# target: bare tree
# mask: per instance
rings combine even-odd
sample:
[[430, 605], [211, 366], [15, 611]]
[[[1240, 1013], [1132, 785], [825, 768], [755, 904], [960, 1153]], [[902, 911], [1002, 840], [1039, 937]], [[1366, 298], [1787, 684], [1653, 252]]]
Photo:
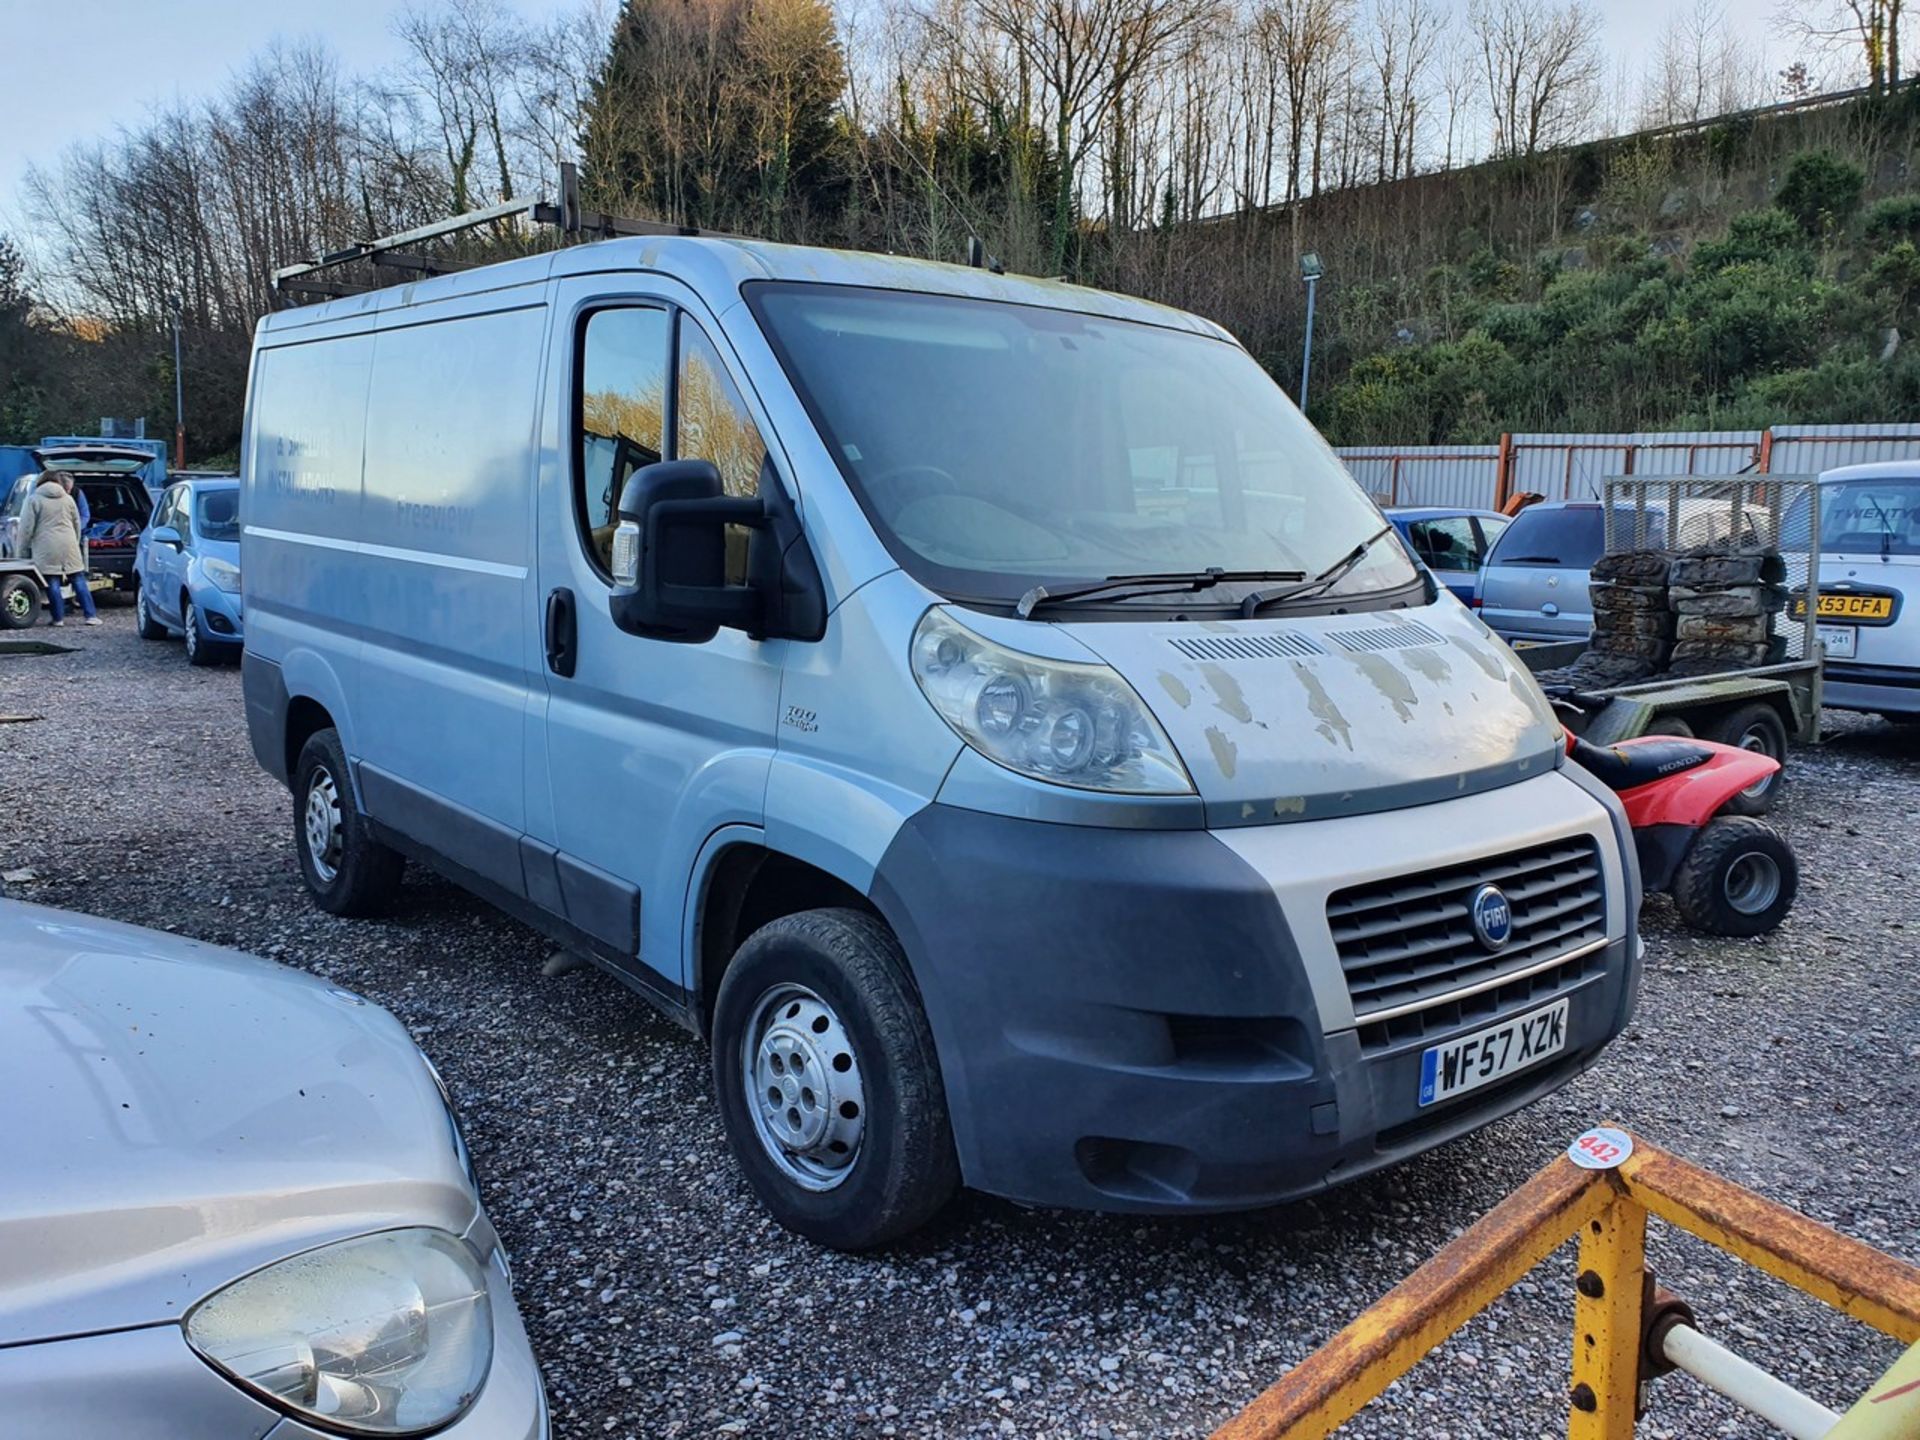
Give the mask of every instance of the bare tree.
[[1901, 53], [1906, 10], [1904, 0], [1796, 0], [1782, 0], [1776, 15], [1776, 28], [1790, 39], [1831, 53], [1852, 52], [1860, 63], [1865, 83], [1876, 91], [1902, 82]]
[[1207, 14], [1207, 0], [980, 0], [979, 11], [984, 22], [1012, 48], [1018, 64], [1035, 75], [1051, 121], [1059, 178], [1055, 188], [1053, 253], [1056, 265], [1064, 263], [1076, 202], [1082, 161], [1134, 84], [1161, 65], [1177, 42]]
[[454, 211], [476, 208], [473, 170], [481, 145], [489, 149], [494, 171], [493, 202], [514, 198], [514, 167], [509, 154], [510, 110], [520, 90], [532, 57], [531, 36], [521, 20], [496, 0], [439, 0], [434, 9], [409, 8], [396, 21], [396, 31], [409, 53], [406, 75], [435, 113], [450, 175]]
[[1478, 45], [1496, 155], [1523, 155], [1572, 141], [1580, 133], [1599, 70], [1598, 21], [1583, 0], [1470, 0], [1467, 23]]
[[1439, 65], [1441, 91], [1444, 97], [1445, 127], [1442, 168], [1449, 169], [1471, 158], [1464, 137], [1473, 130], [1472, 120], [1480, 99], [1479, 56], [1475, 38], [1469, 33], [1453, 29], [1449, 34]]
[[1724, 5], [1715, 0], [1696, 0], [1692, 9], [1672, 16], [1644, 80], [1638, 122], [1646, 128], [1692, 122], [1759, 104], [1766, 90], [1764, 68], [1758, 57], [1728, 24]]
[[1383, 180], [1413, 174], [1419, 117], [1425, 104], [1431, 64], [1444, 35], [1446, 17], [1431, 0], [1378, 0], [1373, 17], [1373, 31], [1369, 53], [1378, 105], [1376, 175]]

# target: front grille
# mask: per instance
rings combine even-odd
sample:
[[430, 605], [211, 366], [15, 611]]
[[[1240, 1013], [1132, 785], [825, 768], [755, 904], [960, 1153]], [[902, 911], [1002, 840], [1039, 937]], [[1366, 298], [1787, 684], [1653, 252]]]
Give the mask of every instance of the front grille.
[[[1462, 993], [1498, 992], [1528, 972], [1545, 972], [1572, 952], [1606, 939], [1606, 907], [1600, 860], [1594, 840], [1580, 836], [1410, 876], [1399, 876], [1338, 891], [1328, 899], [1328, 920], [1358, 1021], [1365, 1025], [1425, 1016], [1440, 1007], [1456, 1013]], [[1504, 948], [1490, 953], [1476, 936], [1469, 912], [1470, 897], [1482, 884], [1498, 885], [1512, 907], [1512, 934]], [[1396, 1033], [1419, 1028], [1394, 1024]]]

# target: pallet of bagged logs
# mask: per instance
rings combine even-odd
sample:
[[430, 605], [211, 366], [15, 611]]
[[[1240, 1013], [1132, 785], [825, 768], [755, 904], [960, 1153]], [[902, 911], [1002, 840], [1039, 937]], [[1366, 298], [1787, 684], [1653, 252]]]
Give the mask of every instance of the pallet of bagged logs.
[[1760, 641], [1749, 641], [1707, 638], [1683, 638], [1673, 645], [1668, 669], [1670, 674], [1681, 677], [1706, 675], [1782, 663], [1786, 658], [1786, 639], [1779, 635]]
[[1669, 600], [1676, 619], [1673, 673], [1700, 674], [1779, 662], [1784, 656], [1784, 641], [1775, 635], [1773, 617], [1786, 607], [1785, 562], [1777, 552], [1727, 547], [1702, 548], [1677, 557], [1671, 566]]
[[1645, 662], [1657, 668], [1667, 657], [1667, 648], [1674, 635], [1674, 619], [1668, 600], [1667, 574], [1673, 557], [1663, 550], [1621, 551], [1601, 557], [1590, 570], [1593, 623], [1592, 652], [1618, 659]]

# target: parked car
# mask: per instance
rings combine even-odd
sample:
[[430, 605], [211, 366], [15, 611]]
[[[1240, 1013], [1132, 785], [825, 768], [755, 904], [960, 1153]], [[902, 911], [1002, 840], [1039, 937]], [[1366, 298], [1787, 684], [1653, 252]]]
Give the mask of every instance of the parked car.
[[1440, 581], [1464, 603], [1475, 605], [1479, 595], [1479, 573], [1490, 549], [1512, 520], [1499, 512], [1438, 507], [1395, 507], [1382, 512], [1392, 521], [1418, 557]]
[[0, 1433], [22, 1436], [112, 1436], [125, 1440], [441, 1435], [451, 1440], [544, 1440], [547, 1409], [499, 1241], [479, 1199], [471, 1162], [440, 1079], [393, 1015], [324, 980], [252, 957], [143, 929], [0, 898], [0, 1126], [8, 1140], [0, 1204]]
[[1638, 982], [1632, 844], [1616, 799], [1562, 758], [1561, 731], [1533, 679], [1414, 563], [1323, 441], [1247, 352], [1211, 322], [1116, 294], [929, 263], [697, 236], [605, 241], [264, 317], [256, 333], [242, 453], [247, 626], [242, 685], [255, 757], [293, 790], [297, 863], [318, 906], [369, 915], [392, 901], [406, 857], [434, 867], [611, 970], [712, 1044], [716, 1099], [746, 1179], [782, 1224], [831, 1246], [876, 1246], [928, 1219], [962, 1183], [1029, 1203], [1149, 1212], [1241, 1209], [1321, 1190], [1468, 1132], [1557, 1088], [1592, 1062], [1630, 1017]]
[[85, 534], [90, 579], [109, 584], [134, 583], [135, 560], [139, 537], [151, 516], [153, 505], [140, 473], [153, 458], [148, 451], [109, 442], [33, 447], [34, 471], [16, 477], [0, 502], [0, 559], [15, 558], [19, 522], [39, 472], [48, 470], [71, 473], [88, 512]]
[[[1480, 617], [1505, 640], [1549, 642], [1588, 638], [1593, 625], [1589, 570], [1606, 550], [1605, 506], [1597, 501], [1540, 502], [1522, 509], [1493, 545], [1480, 578]], [[1655, 547], [1665, 544], [1665, 511], [1651, 508], [1640, 514], [1622, 506], [1616, 509], [1616, 524], [1636, 535], [1642, 544]]]
[[142, 534], [136, 562], [138, 580], [137, 627], [141, 638], [154, 640], [181, 635], [190, 664], [209, 665], [238, 655], [244, 639], [240, 560], [240, 492], [238, 478], [197, 478], [174, 481], [163, 493], [150, 526]]
[[[1879, 712], [1897, 719], [1920, 718], [1920, 612], [1907, 612], [1906, 602], [1920, 592], [1920, 464], [1909, 461], [1855, 465], [1827, 471], [1819, 477], [1819, 557], [1817, 631], [1825, 657], [1823, 703], [1837, 708]], [[1785, 509], [1781, 525], [1782, 552], [1805, 556], [1809, 546], [1810, 501], [1803, 497]], [[1791, 600], [1790, 614], [1804, 621], [1806, 600], [1804, 590]]]

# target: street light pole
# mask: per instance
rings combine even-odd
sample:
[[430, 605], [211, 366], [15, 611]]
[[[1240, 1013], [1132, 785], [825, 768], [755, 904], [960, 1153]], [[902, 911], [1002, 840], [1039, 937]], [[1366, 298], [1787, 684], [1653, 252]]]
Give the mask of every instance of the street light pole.
[[1305, 252], [1300, 257], [1300, 270], [1307, 290], [1307, 303], [1301, 379], [1298, 400], [1299, 409], [1305, 414], [1308, 405], [1317, 282], [1325, 271], [1316, 252]]
[[175, 296], [173, 304], [173, 331], [176, 415], [175, 452], [175, 468], [185, 469], [185, 435], [183, 401], [182, 354], [181, 330], [182, 326], [181, 301]]

